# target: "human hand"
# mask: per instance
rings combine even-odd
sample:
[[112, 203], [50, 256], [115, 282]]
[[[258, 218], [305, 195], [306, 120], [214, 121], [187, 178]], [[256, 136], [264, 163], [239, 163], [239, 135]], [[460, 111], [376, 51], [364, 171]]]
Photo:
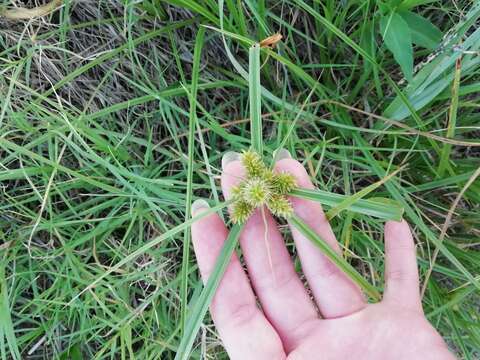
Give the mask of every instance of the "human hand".
[[[321, 253], [318, 248], [291, 225], [290, 226], [304, 273], [315, 302], [311, 298], [295, 270], [274, 218], [265, 210], [265, 220], [260, 211], [256, 211], [247, 222], [240, 237], [240, 242], [248, 272], [248, 278], [237, 257], [233, 256], [218, 288], [210, 308], [211, 315], [231, 359], [287, 359], [291, 360], [332, 359], [431, 359], [440, 360], [455, 359], [441, 337], [424, 317], [419, 292], [419, 282], [413, 238], [407, 223], [390, 221], [385, 224], [386, 288], [382, 302], [368, 305], [359, 288]], [[213, 269], [217, 257], [228, 234], [225, 225], [216, 213], [195, 222], [192, 228], [193, 243], [202, 278], [205, 282]], [[311, 227], [340, 254], [340, 248], [320, 205], [311, 201], [292, 197], [290, 199], [296, 214]], [[239, 182], [245, 173], [239, 160], [230, 153], [223, 161], [222, 187], [225, 198], [229, 199], [231, 187]], [[276, 163], [275, 170], [289, 172], [296, 177], [298, 186], [312, 189], [313, 185], [303, 166], [283, 152], [283, 158]], [[209, 206], [203, 201], [197, 201], [191, 208], [197, 214]], [[257, 307], [256, 296], [262, 308]]]

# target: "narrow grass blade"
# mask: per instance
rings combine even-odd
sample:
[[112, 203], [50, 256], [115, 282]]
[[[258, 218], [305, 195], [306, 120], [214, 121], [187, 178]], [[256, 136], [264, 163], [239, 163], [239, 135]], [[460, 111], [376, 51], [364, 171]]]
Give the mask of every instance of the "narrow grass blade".
[[[345, 208], [352, 212], [375, 217], [386, 220], [391, 220], [400, 221], [403, 214], [403, 209], [398, 202], [388, 199], [379, 198], [371, 199], [362, 199], [358, 198]], [[290, 193], [290, 195], [301, 198], [315, 201], [327, 206], [334, 207], [338, 206], [343, 203], [350, 200], [351, 196], [333, 193], [321, 190], [310, 190], [297, 188]]]
[[315, 92], [317, 84], [315, 84], [303, 103], [299, 111], [290, 125], [287, 130], [285, 135], [280, 143], [277, 148], [280, 149], [285, 147], [288, 140], [292, 134], [297, 124], [297, 123], [304, 111], [303, 111], [306, 105], [310, 100], [311, 97]]
[[364, 292], [374, 300], [379, 302], [381, 296], [377, 289], [366, 280], [347, 262], [328, 245], [320, 236], [297, 216], [293, 215], [289, 220], [299, 231], [321, 250], [324, 255], [326, 256], [342, 271], [353, 281], [362, 288]]
[[260, 48], [259, 44], [255, 44], [250, 47], [249, 54], [249, 98], [250, 110], [251, 132], [251, 143], [254, 150], [261, 155], [263, 154], [263, 140], [262, 129], [261, 106], [261, 96], [260, 73]]
[[[342, 202], [333, 208], [328, 211], [326, 215], [328, 219], [331, 219], [338, 215], [340, 212], [350, 207], [359, 200], [373, 191], [404, 169], [404, 167], [401, 167], [379, 181], [372, 184], [368, 186], [354, 194], [345, 198]], [[383, 205], [387, 208], [386, 204]]]
[[[461, 75], [461, 56], [456, 61], [454, 77], [451, 92], [451, 102], [449, 110], [449, 117], [446, 138], [453, 138], [455, 134], [455, 131], [457, 115], [459, 96], [459, 91]], [[451, 144], [444, 144], [441, 153], [439, 165], [438, 170], [438, 177], [442, 178], [444, 174], [447, 167], [447, 164], [449, 161], [451, 150]]]
[[187, 325], [176, 354], [175, 360], [188, 360], [195, 339], [202, 322], [219, 284], [227, 267], [238, 242], [239, 236], [243, 226], [238, 224], [233, 226], [219, 256], [218, 257], [214, 269], [209, 278], [206, 285], [197, 301], [196, 301], [188, 319]]
[[9, 358], [16, 360], [20, 360], [21, 358], [19, 350], [17, 344], [12, 321], [10, 314], [11, 314], [8, 298], [7, 283], [6, 284], [5, 273], [4, 261], [3, 259], [1, 264], [0, 262], [0, 343], [2, 343], [2, 357], [4, 357], [4, 337], [9, 350], [10, 354]]
[[[196, 128], [197, 119], [196, 112], [196, 100], [198, 84], [200, 63], [201, 53], [204, 41], [205, 28], [200, 26], [196, 39], [193, 64], [191, 86], [191, 91], [189, 95], [190, 106], [189, 109], [189, 122], [188, 145], [187, 181], [185, 220], [188, 221], [191, 216], [191, 207], [193, 192], [193, 161], [195, 144], [194, 141], [194, 136]], [[184, 237], [182, 257], [181, 278], [180, 296], [181, 300], [181, 329], [183, 333], [185, 327], [188, 307], [187, 299], [188, 293], [188, 276], [190, 252], [191, 234], [191, 228], [187, 227], [184, 233]]]

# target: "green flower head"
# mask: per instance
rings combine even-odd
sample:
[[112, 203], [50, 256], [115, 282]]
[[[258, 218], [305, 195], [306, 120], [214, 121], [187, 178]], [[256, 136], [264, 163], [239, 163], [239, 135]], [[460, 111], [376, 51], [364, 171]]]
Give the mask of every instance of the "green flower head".
[[286, 218], [290, 217], [293, 213], [293, 209], [290, 202], [289, 201], [285, 196], [277, 195], [273, 195], [269, 200], [267, 204], [268, 207], [271, 212], [276, 216]]
[[264, 205], [267, 201], [272, 195], [272, 190], [270, 184], [262, 178], [254, 178], [250, 179], [247, 179], [244, 183], [242, 191], [243, 196], [243, 200], [254, 207], [258, 207]]
[[283, 195], [287, 194], [293, 190], [296, 186], [296, 180], [294, 176], [288, 173], [285, 172], [283, 173], [276, 174], [274, 181], [275, 188], [278, 192], [279, 194]]
[[293, 208], [286, 196], [296, 187], [295, 177], [287, 173], [276, 173], [267, 167], [262, 160], [259, 154], [251, 150], [243, 152], [241, 160], [246, 170], [246, 177], [239, 185], [232, 187], [232, 199], [234, 200], [232, 210], [232, 221], [235, 223], [241, 223], [245, 222], [255, 209], [266, 205], [275, 216], [287, 218], [293, 214]]
[[254, 210], [254, 208], [249, 204], [242, 200], [238, 200], [233, 204], [232, 215], [232, 219], [233, 223], [242, 223], [246, 221], [250, 216]]
[[261, 176], [263, 172], [267, 169], [261, 158], [259, 154], [251, 150], [243, 152], [241, 159], [242, 163], [246, 170], [247, 177], [257, 177]]

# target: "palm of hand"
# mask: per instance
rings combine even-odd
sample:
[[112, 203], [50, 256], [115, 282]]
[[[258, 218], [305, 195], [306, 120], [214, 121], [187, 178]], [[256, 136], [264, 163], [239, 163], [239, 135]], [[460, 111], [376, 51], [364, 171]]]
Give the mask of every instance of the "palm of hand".
[[[262, 215], [258, 210], [247, 222], [239, 238], [248, 272], [247, 277], [237, 257], [233, 256], [210, 307], [210, 313], [231, 359], [290, 360], [329, 359], [454, 359], [440, 336], [424, 317], [418, 289], [419, 283], [413, 238], [406, 222], [388, 222], [385, 227], [386, 275], [387, 282], [383, 300], [377, 304], [367, 304], [359, 288], [337, 268], [307, 239], [295, 227], [290, 226], [305, 276], [314, 298], [314, 302], [295, 271], [289, 254], [273, 217], [267, 211]], [[199, 267], [204, 281], [208, 278], [227, 235], [227, 229], [218, 215], [212, 214], [192, 225], [192, 239]], [[339, 253], [340, 248], [319, 204], [306, 200], [290, 198], [295, 213]], [[222, 186], [225, 197], [229, 198], [231, 188], [239, 182], [244, 175], [244, 170], [239, 161], [230, 154], [228, 162], [223, 162]], [[276, 164], [276, 170], [290, 172], [295, 176], [299, 187], [313, 188], [308, 175], [300, 163], [290, 158], [285, 158]], [[193, 214], [208, 206], [204, 201], [192, 205]], [[262, 308], [257, 306], [257, 298]]]
[[288, 357], [289, 360], [315, 359], [346, 359], [350, 358], [359, 359], [433, 359], [438, 360], [454, 358], [448, 351], [443, 340], [436, 331], [425, 318], [422, 312], [408, 309], [401, 306], [382, 302], [377, 304], [371, 304], [362, 310], [351, 315], [335, 319], [319, 320], [303, 328], [306, 333], [304, 339]]

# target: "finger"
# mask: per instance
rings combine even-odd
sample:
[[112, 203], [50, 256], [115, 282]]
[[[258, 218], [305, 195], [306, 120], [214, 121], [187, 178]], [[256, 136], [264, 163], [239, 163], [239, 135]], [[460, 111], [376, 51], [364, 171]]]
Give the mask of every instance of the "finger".
[[421, 302], [419, 292], [419, 278], [416, 259], [414, 241], [408, 224], [404, 219], [400, 222], [390, 221], [385, 224], [385, 241], [386, 263], [385, 275], [386, 279], [385, 301], [394, 301], [404, 305], [416, 308], [421, 308]]
[[[284, 351], [279, 337], [271, 325], [256, 305], [256, 300], [247, 278], [236, 255], [233, 255], [226, 271], [218, 287], [210, 307], [212, 317], [227, 351], [232, 359], [285, 359]], [[216, 259], [220, 252], [227, 235], [227, 229], [217, 214], [212, 214], [192, 224], [192, 241], [203, 281], [206, 282], [215, 265]], [[192, 206], [192, 211], [195, 215], [204, 210], [209, 206], [203, 201], [196, 201]]]
[[[359, 288], [316, 247], [313, 243], [300, 233], [294, 226], [290, 224], [291, 229], [306, 278], [315, 298], [321, 313], [326, 318], [334, 318], [349, 315], [365, 307], [365, 299]], [[294, 197], [289, 197], [295, 213], [338, 253], [340, 254], [340, 249], [333, 232], [320, 205], [316, 202]], [[288, 172], [296, 177], [298, 187], [310, 189], [314, 188], [306, 171], [300, 163], [292, 158], [287, 157], [277, 161], [275, 168], [277, 172]], [[284, 151], [284, 156], [289, 156], [289, 152]]]
[[[254, 289], [261, 303], [265, 314], [279, 334], [287, 352], [297, 346], [299, 341], [303, 335], [301, 329], [304, 323], [306, 327], [310, 321], [318, 321], [318, 314], [295, 270], [289, 254], [274, 219], [268, 210], [257, 210], [246, 223], [240, 237], [240, 242], [250, 278]], [[237, 184], [244, 175], [244, 168], [239, 161], [233, 161], [226, 165], [222, 177], [222, 186], [225, 197], [229, 199], [231, 187]]]

